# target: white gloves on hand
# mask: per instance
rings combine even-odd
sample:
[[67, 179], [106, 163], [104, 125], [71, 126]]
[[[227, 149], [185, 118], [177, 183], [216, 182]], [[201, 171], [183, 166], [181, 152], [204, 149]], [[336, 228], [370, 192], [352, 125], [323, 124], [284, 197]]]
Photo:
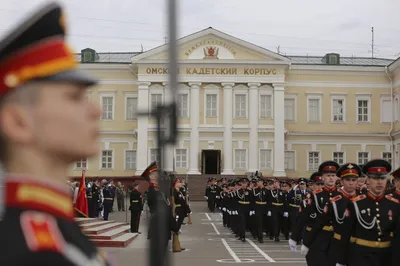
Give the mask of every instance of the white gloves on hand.
[[292, 252], [296, 252], [297, 249], [297, 245], [296, 241], [295, 241], [291, 239], [289, 239], [289, 245], [290, 249]]
[[226, 211], [226, 208], [224, 207], [221, 209], [224, 211]]
[[271, 215], [271, 211], [268, 211], [267, 216], [270, 217]]
[[304, 245], [301, 246], [301, 250], [300, 250], [302, 255], [306, 256], [309, 250], [309, 248]]
[[208, 199], [208, 197], [206, 196], [203, 197], [206, 199]]
[[283, 215], [283, 217], [288, 217], [288, 215], [289, 217], [288, 212], [284, 212]]
[[337, 263], [336, 262], [336, 266], [347, 266], [342, 264]]

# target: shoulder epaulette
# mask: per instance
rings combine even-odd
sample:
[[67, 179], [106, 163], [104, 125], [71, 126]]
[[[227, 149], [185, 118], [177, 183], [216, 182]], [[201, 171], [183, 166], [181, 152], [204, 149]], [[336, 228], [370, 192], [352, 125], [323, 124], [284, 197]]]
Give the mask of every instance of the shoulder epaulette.
[[323, 191], [323, 189], [319, 189], [317, 190], [316, 190], [312, 192], [314, 195], [319, 193]]
[[352, 199], [353, 202], [357, 202], [357, 201], [365, 199], [367, 196], [364, 194], [362, 194]]
[[385, 195], [386, 199], [390, 200], [398, 204], [400, 203], [398, 199], [392, 197], [392, 195], [386, 195], [386, 197]]
[[330, 202], [334, 202], [341, 199], [343, 197], [340, 195], [338, 195], [336, 196], [331, 199], [330, 198]]
[[60, 230], [56, 220], [54, 217], [48, 214], [35, 211], [26, 211], [21, 214], [20, 219], [21, 226], [24, 237], [28, 248], [33, 252], [37, 252], [48, 251], [62, 253], [65, 245], [65, 241]]

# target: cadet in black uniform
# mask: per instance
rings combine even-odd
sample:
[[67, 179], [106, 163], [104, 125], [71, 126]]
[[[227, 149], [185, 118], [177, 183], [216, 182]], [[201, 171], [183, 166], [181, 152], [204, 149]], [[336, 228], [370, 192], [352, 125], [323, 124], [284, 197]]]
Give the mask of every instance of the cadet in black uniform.
[[290, 224], [292, 228], [295, 224], [299, 215], [299, 212], [300, 206], [302, 202], [306, 195], [307, 189], [307, 179], [305, 178], [299, 178], [298, 180], [298, 184], [293, 187], [288, 193], [287, 197], [288, 201], [288, 209]]
[[310, 237], [303, 242], [303, 245], [308, 248], [316, 242], [324, 227], [332, 227], [334, 234], [330, 241], [326, 251], [328, 256], [329, 266], [335, 266], [339, 256], [341, 256], [347, 250], [342, 250], [342, 246], [339, 241], [342, 234], [342, 225], [344, 220], [349, 215], [348, 206], [353, 198], [357, 196], [356, 192], [357, 180], [361, 173], [361, 168], [357, 165], [353, 163], [348, 163], [340, 167], [336, 174], [340, 179], [344, 189], [339, 189], [340, 194], [330, 199], [329, 203], [325, 206], [323, 214], [318, 217], [310, 232]]
[[[267, 198], [268, 205], [271, 216], [271, 220], [272, 234], [273, 237], [275, 242], [279, 242], [280, 226], [282, 224], [284, 212], [284, 205], [285, 197], [283, 192], [280, 188], [280, 181], [277, 179], [275, 179], [273, 187], [269, 192]], [[285, 235], [289, 234], [285, 231]]]
[[245, 242], [245, 238], [246, 224], [249, 215], [250, 195], [249, 191], [247, 188], [249, 182], [247, 178], [243, 178], [240, 180], [241, 186], [241, 188], [237, 191], [236, 196], [238, 200], [238, 213], [239, 217], [238, 232], [239, 237], [242, 242]]
[[267, 211], [267, 195], [268, 191], [267, 190], [264, 186], [264, 181], [260, 176], [257, 180], [257, 188], [253, 189], [253, 193], [255, 201], [255, 213], [257, 233], [258, 242], [263, 243], [263, 237], [265, 220], [264, 217], [266, 217]]
[[111, 184], [111, 180], [110, 180], [105, 183], [105, 187], [103, 189], [103, 196], [104, 200], [103, 203], [104, 207], [104, 211], [103, 216], [105, 221], [108, 221], [109, 214], [112, 210], [114, 201], [113, 194], [113, 189]]
[[[323, 210], [330, 199], [340, 194], [336, 189], [336, 181], [337, 179], [336, 172], [340, 166], [334, 161], [326, 161], [319, 166], [319, 172], [322, 173], [322, 177], [324, 181], [324, 185], [322, 189], [314, 190], [310, 199], [310, 203], [303, 211], [295, 226], [294, 230], [296, 233], [292, 234], [292, 238], [289, 242], [289, 245], [292, 250], [296, 248], [296, 243], [299, 239], [292, 239], [299, 236], [299, 230], [301, 231], [305, 226], [309, 217], [314, 219], [323, 214]], [[306, 259], [309, 266], [318, 266], [329, 265], [327, 250], [330, 240], [333, 236], [333, 228], [328, 226], [323, 228], [316, 241], [310, 247], [310, 249], [303, 245], [301, 250], [302, 254], [306, 255]], [[310, 231], [312, 227], [312, 224], [310, 229], [306, 229], [306, 231]]]
[[109, 265], [109, 263], [89, 239], [81, 231], [74, 219], [74, 213], [70, 191], [65, 185], [68, 178], [65, 174], [72, 163], [81, 159], [95, 156], [99, 153], [97, 140], [98, 136], [100, 109], [91, 102], [86, 100], [85, 89], [96, 81], [77, 71], [75, 57], [64, 40], [66, 26], [62, 9], [58, 4], [50, 3], [42, 7], [7, 35], [0, 42], [0, 158], [5, 170], [4, 197], [5, 210], [0, 228], [0, 265], [5, 266], [56, 265], [60, 266]]
[[176, 217], [178, 228], [179, 231], [183, 222], [188, 213], [190, 213], [190, 209], [182, 192], [180, 191], [182, 184], [178, 178], [176, 178], [173, 184], [174, 188], [174, 192], [175, 214]]
[[131, 213], [131, 222], [130, 220], [131, 228], [131, 232], [141, 234], [141, 232], [139, 232], [139, 228], [141, 213], [143, 209], [142, 196], [140, 192], [138, 191], [139, 183], [135, 183], [134, 182], [132, 191], [130, 193], [130, 205], [129, 209]]
[[[340, 257], [337, 265], [360, 266], [382, 266], [391, 265], [392, 259], [391, 249], [393, 234], [399, 226], [399, 213], [400, 209], [399, 201], [391, 196], [384, 194], [387, 183], [387, 176], [391, 169], [391, 165], [385, 160], [377, 159], [369, 161], [365, 164], [362, 170], [368, 177], [369, 189], [367, 193], [357, 196], [349, 206], [349, 216], [344, 220], [343, 227], [343, 232], [341, 240], [344, 249], [349, 251], [341, 258]], [[350, 244], [351, 237], [354, 237], [354, 243]], [[393, 253], [398, 253], [398, 250], [393, 250]]]
[[209, 210], [211, 211], [209, 212], [214, 212], [215, 210], [216, 204], [217, 188], [216, 183], [216, 179], [214, 178], [213, 177], [210, 181], [209, 185], [206, 187], [205, 196], [207, 200]]

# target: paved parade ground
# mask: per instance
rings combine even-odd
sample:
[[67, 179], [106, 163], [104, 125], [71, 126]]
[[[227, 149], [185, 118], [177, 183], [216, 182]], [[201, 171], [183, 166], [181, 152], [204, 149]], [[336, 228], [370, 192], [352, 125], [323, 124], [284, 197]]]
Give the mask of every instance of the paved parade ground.
[[[282, 236], [281, 242], [277, 243], [265, 236], [263, 245], [249, 237], [244, 243], [234, 238], [228, 229], [223, 227], [221, 213], [209, 213], [205, 202], [191, 202], [191, 208], [193, 212], [191, 225], [183, 225], [180, 237], [181, 246], [188, 249], [179, 253], [172, 253], [172, 265], [177, 266], [199, 266], [204, 265], [211, 266], [235, 264], [258, 264], [265, 263], [285, 266], [294, 265], [306, 265], [304, 257], [299, 252], [294, 253], [289, 250], [288, 243]], [[142, 234], [135, 238], [131, 244], [125, 248], [104, 248], [105, 251], [109, 252], [120, 266], [129, 266], [148, 265], [147, 256], [149, 240], [147, 240], [147, 218], [142, 216], [140, 227]], [[110, 220], [115, 220], [121, 222], [126, 222], [126, 216], [124, 212], [115, 212], [110, 215]]]

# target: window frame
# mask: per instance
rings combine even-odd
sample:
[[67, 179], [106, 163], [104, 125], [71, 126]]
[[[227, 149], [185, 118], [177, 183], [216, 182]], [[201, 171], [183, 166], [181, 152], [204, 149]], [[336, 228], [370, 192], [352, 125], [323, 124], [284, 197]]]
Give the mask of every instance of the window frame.
[[[246, 171], [248, 168], [248, 149], [243, 148], [239, 149], [240, 148], [235, 148], [234, 151], [233, 159], [234, 161], [234, 169], [237, 170], [241, 171], [242, 170]], [[236, 153], [238, 150], [246, 152], [245, 153], [245, 167], [243, 168], [237, 168], [236, 165]]]
[[[116, 103], [115, 99], [116, 97], [115, 93], [100, 93], [100, 101], [101, 111], [102, 109], [101, 114], [100, 120], [103, 121], [114, 121], [115, 119], [115, 108], [116, 110], [115, 101]], [[112, 118], [110, 119], [104, 119], [103, 116], [103, 100], [104, 98], [108, 98], [111, 97], [112, 99]]]
[[[174, 162], [176, 170], [177, 169], [189, 169], [189, 153], [188, 148], [176, 148], [174, 150], [174, 154], [175, 162]], [[178, 167], [176, 157], [177, 159], [177, 150], [185, 150], [186, 154], [186, 167]]]
[[[308, 172], [313, 172], [318, 171], [318, 167], [321, 163], [321, 151], [308, 151], [307, 154], [307, 168]], [[311, 169], [310, 166], [310, 153], [318, 153], [318, 161], [317, 165], [315, 169]]]
[[[314, 93], [307, 95], [307, 123], [322, 123], [322, 95], [319, 93]], [[319, 120], [317, 121], [310, 121], [310, 100], [318, 100], [318, 108], [319, 108], [318, 112]]]
[[[274, 163], [273, 156], [273, 149], [269, 148], [260, 148], [259, 151], [259, 169], [262, 170], [273, 170]], [[270, 162], [270, 166], [269, 168], [265, 168], [261, 166], [261, 152], [264, 151], [270, 151], [271, 153], [270, 160], [271, 158]]]
[[[125, 149], [124, 152], [124, 170], [136, 170], [137, 168], [137, 150], [131, 149]], [[136, 159], [135, 163], [133, 164], [135, 164], [135, 168], [131, 169], [130, 168], [126, 168], [127, 158], [127, 152], [135, 152], [136, 156], [135, 154]]]
[[[356, 98], [356, 123], [358, 124], [362, 124], [371, 123], [371, 115], [372, 117], [371, 110], [371, 95], [361, 94], [363, 95], [357, 95]], [[367, 101], [368, 119], [367, 121], [359, 121], [359, 104], [358, 106], [359, 101]]]
[[[347, 112], [347, 107], [346, 96], [342, 95], [332, 95], [331, 98], [331, 123], [346, 123], [347, 119], [346, 120]], [[343, 120], [341, 121], [335, 121], [334, 118], [334, 101], [337, 100], [342, 100], [343, 102], [343, 112], [342, 117], [343, 115]]]
[[[100, 166], [99, 168], [103, 171], [107, 171], [114, 170], [115, 160], [115, 154], [114, 149], [102, 149], [101, 152], [101, 154], [99, 162]], [[112, 160], [111, 164], [111, 168], [103, 168], [102, 165], [103, 151], [110, 151], [112, 152], [111, 159], [112, 157], [111, 161]]]

